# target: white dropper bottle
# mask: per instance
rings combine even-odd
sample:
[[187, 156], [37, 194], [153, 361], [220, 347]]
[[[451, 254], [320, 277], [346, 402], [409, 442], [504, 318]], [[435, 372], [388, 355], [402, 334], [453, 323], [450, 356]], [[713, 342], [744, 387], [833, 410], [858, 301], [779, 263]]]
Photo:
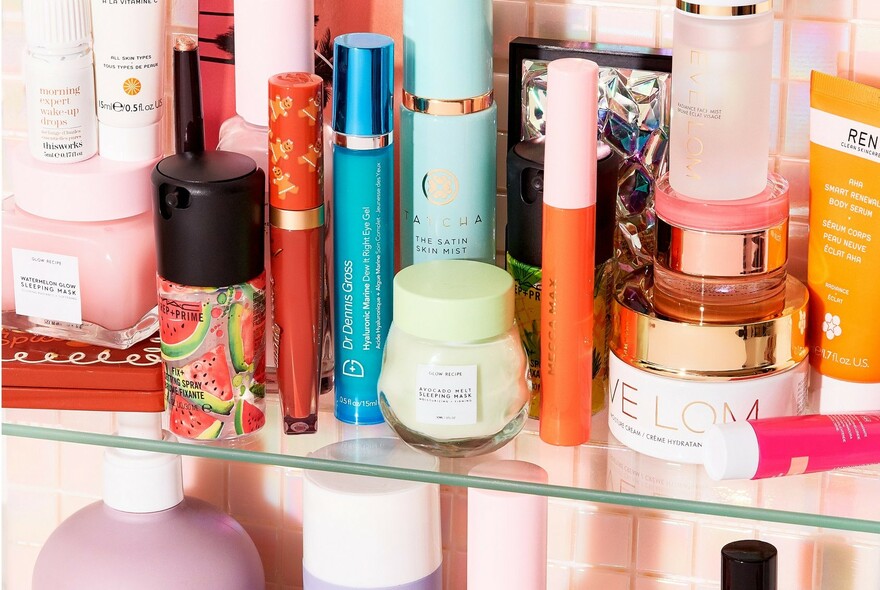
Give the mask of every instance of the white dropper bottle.
[[25, 0], [23, 7], [26, 45], [24, 72], [29, 147], [32, 156], [41, 161], [63, 164], [81, 161], [92, 157], [97, 151], [97, 123], [95, 103], [94, 61], [90, 44], [91, 34], [90, 14], [88, 0]]

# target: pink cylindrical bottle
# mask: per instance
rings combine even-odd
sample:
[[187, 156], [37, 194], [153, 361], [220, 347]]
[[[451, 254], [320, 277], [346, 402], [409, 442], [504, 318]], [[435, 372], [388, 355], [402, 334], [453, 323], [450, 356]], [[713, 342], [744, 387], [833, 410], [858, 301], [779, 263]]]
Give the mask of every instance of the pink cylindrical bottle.
[[[468, 589], [501, 588], [508, 590], [542, 590], [546, 589], [548, 499], [544, 496], [470, 488], [468, 492], [468, 548], [467, 575]], [[548, 475], [544, 469], [527, 461], [498, 460], [480, 464], [469, 472], [469, 476], [544, 484], [548, 483]]]
[[[304, 72], [311, 73], [315, 71], [314, 16], [314, 0], [235, 0], [234, 7], [235, 39], [235, 103], [236, 115], [224, 121], [220, 128], [217, 149], [235, 152], [251, 157], [266, 174], [265, 199], [267, 210], [269, 202], [268, 193], [274, 167], [268, 146], [272, 142], [269, 127], [270, 118], [316, 119], [317, 114], [310, 109], [294, 110], [279, 96], [270, 96], [268, 80], [274, 75], [286, 72]], [[323, 304], [324, 322], [326, 326], [322, 351], [322, 391], [330, 391], [333, 381], [333, 347], [331, 341], [329, 291], [325, 286], [325, 300]], [[276, 366], [272, 331], [268, 330], [266, 340], [267, 364], [271, 378]], [[327, 198], [332, 195], [332, 158], [327, 157], [324, 166]], [[269, 230], [265, 234], [267, 281], [272, 277], [269, 250]], [[270, 289], [267, 308], [267, 325], [273, 326], [272, 292]], [[326, 249], [333, 245], [328, 229], [325, 244]], [[324, 134], [327, 143], [333, 135], [328, 126]], [[326, 212], [325, 227], [330, 228], [329, 206]], [[317, 146], [329, 154], [329, 147]], [[329, 284], [330, 269], [326, 269], [329, 277], [324, 281]]]
[[160, 331], [170, 429], [179, 436], [199, 440], [228, 439], [251, 434], [265, 425], [265, 342], [266, 288], [263, 241], [263, 173], [249, 157], [229, 152], [182, 153], [161, 160], [154, 171], [155, 203], [154, 216], [157, 246]]

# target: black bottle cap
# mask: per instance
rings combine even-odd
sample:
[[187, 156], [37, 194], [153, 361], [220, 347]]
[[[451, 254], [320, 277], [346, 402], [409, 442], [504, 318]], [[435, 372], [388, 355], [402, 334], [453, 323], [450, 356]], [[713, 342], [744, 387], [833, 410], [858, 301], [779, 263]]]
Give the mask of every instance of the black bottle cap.
[[724, 546], [721, 551], [722, 557], [722, 590], [777, 590], [777, 549], [772, 545], [763, 541], [753, 540], [744, 540], [730, 543]]
[[182, 285], [202, 287], [220, 287], [247, 282], [264, 272], [264, 173], [250, 157], [222, 150], [199, 153], [185, 153], [166, 157], [158, 163], [152, 174], [154, 189], [154, 218], [157, 246], [157, 271], [161, 277]]
[[[543, 178], [544, 170], [544, 143], [539, 141], [522, 141], [509, 150], [507, 161], [507, 198], [508, 216], [506, 234], [507, 252], [518, 261], [536, 267], [542, 267]], [[621, 158], [604, 144], [599, 143], [597, 167], [597, 184], [595, 262], [597, 266], [612, 258], [614, 249], [614, 235], [616, 224], [617, 181]]]

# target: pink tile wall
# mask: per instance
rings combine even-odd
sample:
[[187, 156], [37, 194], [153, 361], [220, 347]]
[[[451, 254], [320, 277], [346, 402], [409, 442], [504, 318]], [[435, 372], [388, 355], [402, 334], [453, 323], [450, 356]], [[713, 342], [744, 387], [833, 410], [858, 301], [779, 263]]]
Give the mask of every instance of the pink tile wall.
[[[718, 588], [717, 552], [726, 541], [747, 537], [763, 538], [779, 547], [782, 590], [845, 590], [875, 587], [880, 575], [880, 539], [872, 536], [551, 499], [548, 586], [552, 590], [600, 588], [607, 590], [706, 590]], [[875, 0], [775, 0], [774, 111], [771, 166], [790, 180], [792, 188], [792, 273], [804, 278], [808, 188], [807, 133], [808, 75], [811, 68], [880, 83], [880, 3]], [[3, 585], [11, 590], [28, 590], [31, 567], [42, 543], [59, 521], [100, 496], [100, 448], [9, 438], [5, 442]], [[673, 0], [495, 0], [495, 86], [499, 110], [499, 228], [505, 226], [504, 168], [508, 70], [506, 43], [517, 34], [671, 47]], [[270, 590], [298, 589], [301, 578], [301, 475], [300, 471], [184, 458], [187, 492], [216, 504], [240, 520], [253, 537], [263, 558]], [[540, 462], [554, 472], [554, 479], [573, 485], [605, 485], [607, 479], [620, 492], [663, 493], [666, 485], [688, 486], [687, 470], [678, 480], [673, 469], [641, 461], [620, 470], [608, 465], [582, 464], [582, 450], [546, 447], [525, 436], [507, 449], [518, 458]], [[727, 488], [730, 500], [758, 495], [761, 506], [814, 512], [831, 501], [840, 505], [875, 506], [880, 487], [875, 478], [846, 471], [811, 480], [791, 479], [791, 493], [778, 497], [762, 497], [762, 487], [749, 483]], [[24, 138], [23, 95], [19, 58], [22, 47], [21, 0], [2, 0], [3, 151]], [[448, 590], [465, 589], [467, 490], [443, 487], [445, 570]], [[15, 412], [7, 418], [111, 433], [113, 420], [105, 414], [85, 415]], [[177, 31], [193, 28], [195, 0], [173, 0], [169, 9]], [[393, 0], [373, 0], [379, 22]], [[3, 158], [3, 191], [9, 194], [8, 168]], [[726, 498], [701, 498], [694, 487], [693, 498], [721, 502]]]

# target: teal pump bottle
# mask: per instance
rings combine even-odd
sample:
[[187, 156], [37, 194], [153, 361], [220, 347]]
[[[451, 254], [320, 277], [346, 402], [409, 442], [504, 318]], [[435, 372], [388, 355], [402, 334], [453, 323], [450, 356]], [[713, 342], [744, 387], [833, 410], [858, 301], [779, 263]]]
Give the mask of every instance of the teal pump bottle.
[[402, 266], [438, 259], [466, 259], [495, 264], [496, 149], [497, 111], [493, 95], [492, 58], [492, 0], [403, 0], [404, 74], [401, 119], [400, 259]]

